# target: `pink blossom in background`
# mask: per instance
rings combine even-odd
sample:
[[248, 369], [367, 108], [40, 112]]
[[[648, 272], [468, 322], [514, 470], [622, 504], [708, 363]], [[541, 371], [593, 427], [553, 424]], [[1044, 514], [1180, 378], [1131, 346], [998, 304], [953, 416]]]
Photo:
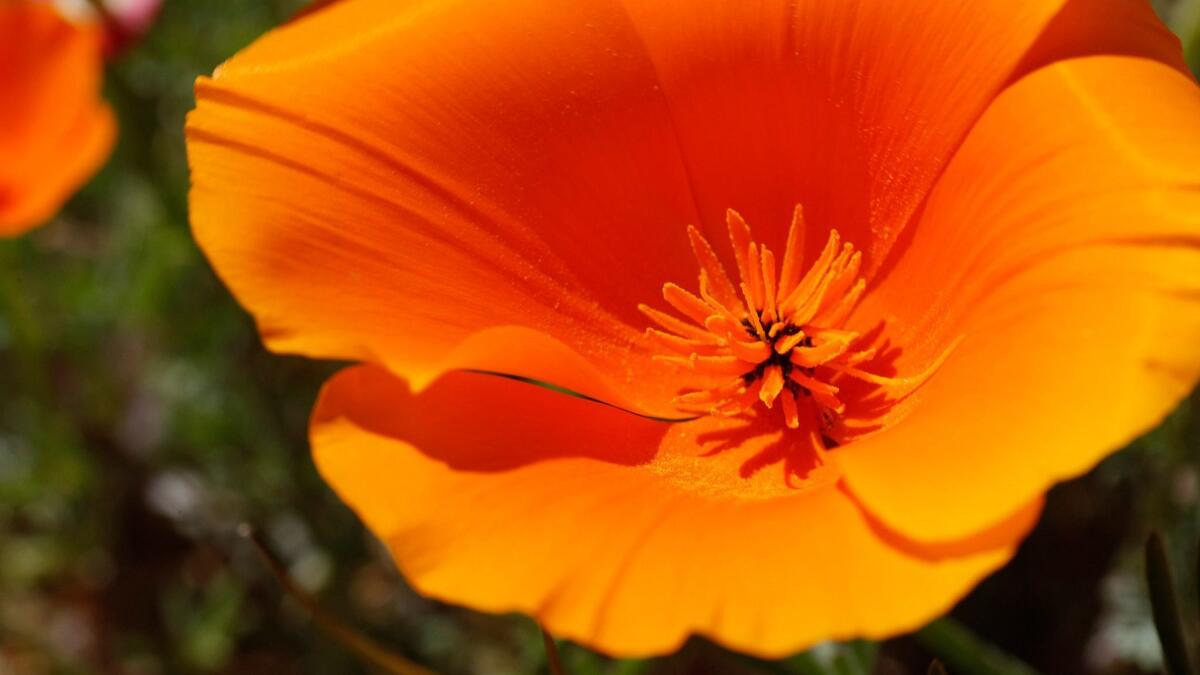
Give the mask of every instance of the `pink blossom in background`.
[[[113, 58], [139, 39], [152, 25], [162, 6], [162, 0], [101, 0], [108, 14], [110, 21], [106, 27], [104, 48], [106, 57]], [[90, 0], [51, 0], [63, 14], [78, 21], [87, 21], [96, 20], [98, 12], [94, 3]]]

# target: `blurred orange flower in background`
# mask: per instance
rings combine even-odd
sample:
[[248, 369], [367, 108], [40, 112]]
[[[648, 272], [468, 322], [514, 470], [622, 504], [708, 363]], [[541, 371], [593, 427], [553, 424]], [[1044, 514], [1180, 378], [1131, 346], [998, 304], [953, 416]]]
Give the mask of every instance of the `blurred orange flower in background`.
[[780, 655], [825, 639], [896, 634], [937, 616], [1010, 556], [1039, 513], [1042, 493], [1157, 423], [1195, 384], [1200, 368], [1200, 93], [1181, 62], [1178, 44], [1140, 0], [921, 2], [519, 0], [511, 3], [343, 0], [270, 33], [197, 84], [197, 107], [187, 122], [195, 237], [275, 351], [362, 362], [329, 381], [312, 416], [311, 439], [320, 472], [384, 542], [419, 591], [487, 611], [527, 611], [557, 634], [617, 655], [664, 653], [695, 632], [754, 654]]
[[102, 31], [96, 22], [76, 23], [68, 20], [48, 3], [19, 0], [0, 1], [0, 236], [19, 234], [50, 219], [61, 206], [102, 165], [111, 151], [116, 131], [114, 116], [99, 96], [103, 74]]

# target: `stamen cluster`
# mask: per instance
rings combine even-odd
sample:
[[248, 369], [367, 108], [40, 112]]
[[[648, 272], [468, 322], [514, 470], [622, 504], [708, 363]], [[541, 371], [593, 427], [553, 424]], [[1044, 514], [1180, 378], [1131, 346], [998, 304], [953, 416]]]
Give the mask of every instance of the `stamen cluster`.
[[897, 379], [879, 376], [858, 367], [876, 357], [875, 348], [854, 349], [860, 333], [841, 328], [867, 289], [861, 274], [862, 254], [833, 230], [817, 260], [802, 274], [804, 223], [802, 207], [796, 206], [782, 262], [777, 268], [774, 252], [754, 241], [748, 223], [734, 210], [727, 211], [727, 223], [740, 278], [736, 288], [710, 245], [694, 226], [688, 229], [691, 245], [700, 267], [698, 296], [671, 282], [663, 287], [663, 297], [684, 319], [643, 305], [639, 309], [662, 328], [649, 328], [646, 332], [669, 352], [655, 358], [710, 376], [728, 376], [728, 380], [715, 387], [685, 391], [675, 399], [675, 406], [687, 412], [729, 416], [744, 414], [759, 402], [771, 409], [778, 401], [787, 428], [798, 429], [806, 416], [810, 421], [809, 430], [823, 435], [846, 410], [836, 383], [842, 376], [858, 379], [879, 386], [911, 388], [914, 378]]

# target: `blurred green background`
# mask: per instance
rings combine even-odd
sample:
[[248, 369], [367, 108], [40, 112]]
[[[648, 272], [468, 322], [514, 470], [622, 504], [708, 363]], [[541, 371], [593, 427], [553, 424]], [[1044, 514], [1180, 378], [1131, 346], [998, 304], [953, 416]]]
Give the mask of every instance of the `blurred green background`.
[[[336, 365], [270, 355], [261, 347], [250, 320], [219, 284], [190, 238], [186, 220], [187, 174], [182, 132], [193, 80], [299, 9], [303, 0], [170, 0], [147, 39], [108, 68], [106, 93], [121, 118], [121, 142], [109, 165], [50, 225], [20, 239], [0, 241], [0, 675], [56, 673], [309, 673], [328, 675], [369, 672], [363, 664], [315, 628], [299, 606], [288, 599], [235, 529], [242, 522], [255, 524], [297, 580], [333, 612], [414, 660], [445, 673], [545, 673], [548, 668], [537, 627], [526, 618], [486, 616], [422, 599], [404, 585], [382, 551], [316, 475], [307, 452], [306, 419], [318, 387]], [[1010, 566], [983, 584], [955, 610], [955, 621], [878, 645], [828, 645], [782, 663], [760, 663], [694, 639], [678, 655], [644, 662], [615, 662], [564, 644], [565, 670], [574, 675], [656, 673], [924, 673], [933, 655], [951, 657], [951, 672], [996, 672], [988, 659], [972, 653], [953, 661], [961, 625], [1046, 673], [1137, 673], [1158, 671], [1161, 661], [1142, 578], [1141, 547], [1150, 528], [1168, 535], [1191, 631], [1197, 633], [1196, 551], [1200, 522], [1200, 398], [1194, 396], [1160, 428], [1084, 477], [1054, 489], [1042, 522]], [[1184, 40], [1193, 67], [1200, 66], [1200, 0], [1160, 4], [1159, 9]]]

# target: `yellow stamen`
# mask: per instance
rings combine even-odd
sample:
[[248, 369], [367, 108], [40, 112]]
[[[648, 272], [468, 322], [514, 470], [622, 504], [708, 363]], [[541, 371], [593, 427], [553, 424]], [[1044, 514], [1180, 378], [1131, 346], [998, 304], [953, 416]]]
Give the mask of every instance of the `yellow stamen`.
[[843, 414], [845, 410], [845, 405], [836, 395], [839, 391], [838, 387], [829, 384], [804, 375], [798, 371], [793, 371], [790, 375], [790, 379], [798, 384], [810, 393], [821, 407], [830, 410], [839, 415]]
[[797, 405], [795, 397], [790, 391], [784, 391], [780, 397], [781, 405], [784, 416], [786, 426], [791, 429], [797, 429], [799, 426], [799, 417]]
[[752, 236], [749, 226], [739, 213], [729, 208], [726, 213], [726, 222], [729, 232], [732, 249], [734, 253], [739, 274], [742, 279], [748, 281], [753, 273], [748, 257], [749, 250], [752, 243]]
[[719, 338], [710, 332], [689, 324], [670, 315], [643, 304], [638, 306], [639, 310], [662, 328], [681, 336], [704, 341], [711, 341], [715, 344], [719, 342]]
[[758, 399], [762, 386], [762, 382], [758, 381], [735, 397], [720, 405], [716, 409], [716, 414], [724, 416], [736, 416], [745, 412], [752, 407]]
[[730, 320], [727, 316], [718, 315], [708, 316], [704, 323], [705, 327], [715, 336], [734, 334], [743, 330], [741, 324], [735, 321]]
[[720, 347], [720, 343], [682, 337], [652, 328], [646, 328], [646, 335], [665, 347], [686, 355], [693, 353], [714, 354]]
[[761, 341], [745, 341], [736, 339], [730, 334], [727, 339], [730, 348], [734, 355], [752, 366], [767, 360], [771, 355], [772, 350], [769, 345]]
[[646, 335], [666, 351], [654, 358], [715, 380], [716, 384], [680, 394], [673, 403], [682, 411], [728, 416], [743, 415], [760, 404], [769, 409], [779, 400], [782, 420], [788, 429], [803, 429], [809, 446], [823, 464], [827, 450], [826, 437], [838, 439], [837, 430], [847, 428], [841, 420], [848, 407], [840, 387], [830, 382], [845, 376], [879, 387], [888, 396], [905, 396], [925, 381], [945, 362], [949, 349], [918, 375], [888, 378], [871, 372], [865, 366], [878, 356], [875, 347], [857, 345], [861, 335], [843, 327], [867, 291], [867, 281], [860, 277], [864, 256], [832, 229], [823, 249], [807, 270], [802, 267], [805, 227], [802, 207], [795, 207], [782, 261], [778, 266], [774, 252], [754, 240], [749, 224], [733, 209], [725, 214], [739, 279], [733, 283], [712, 247], [695, 227], [688, 227], [688, 236], [700, 270], [697, 294], [671, 283], [663, 285], [663, 299], [686, 320], [641, 305], [639, 309], [660, 328], [647, 328]]
[[706, 275], [710, 291], [719, 302], [727, 306], [734, 306], [738, 304], [738, 296], [724, 269], [712, 248], [695, 227], [689, 225], [688, 232], [694, 254], [700, 265], [702, 275]]
[[776, 353], [783, 355], [787, 354], [808, 337], [802, 330], [792, 335], [787, 336], [775, 343], [775, 349]]
[[808, 368], [814, 368], [825, 364], [841, 355], [848, 349], [849, 343], [841, 340], [832, 340], [813, 347], [798, 347], [791, 351], [791, 362], [798, 366]]
[[753, 313], [758, 313], [753, 310], [763, 310], [765, 306], [764, 280], [761, 272], [762, 266], [760, 251], [756, 244], [751, 243], [747, 263], [749, 270], [749, 276], [747, 280], [751, 294], [751, 303], [748, 308]]
[[763, 317], [764, 322], [771, 323], [774, 330], [783, 324], [777, 321], [778, 317], [777, 306], [777, 286], [775, 262], [774, 254], [764, 245], [761, 249], [760, 267], [763, 283], [764, 306]]
[[802, 205], [797, 205], [794, 210], [793, 217], [789, 230], [780, 274], [779, 289], [791, 289], [796, 287], [802, 275], [802, 261], [805, 236], [805, 225]]
[[784, 300], [779, 303], [781, 309], [787, 309], [807, 299], [824, 277], [826, 272], [835, 258], [840, 240], [840, 236], [836, 230], [832, 230], [826, 245], [819, 257], [793, 289], [787, 290], [787, 286], [781, 285], [781, 290], [787, 294]]
[[857, 305], [866, 289], [866, 281], [859, 278], [849, 290], [842, 296], [840, 300], [816, 317], [815, 321], [823, 325], [840, 325], [850, 314]]
[[698, 324], [703, 325], [707, 317], [712, 314], [712, 308], [700, 298], [671, 282], [663, 286], [663, 298], [675, 309]]
[[715, 297], [710, 289], [710, 285], [707, 273], [702, 272], [700, 276], [700, 295], [711, 308], [718, 314], [734, 322], [735, 324], [740, 323], [740, 317], [736, 316], [730, 307], [741, 307], [740, 302], [736, 303], [726, 304]]
[[767, 339], [766, 331], [762, 323], [758, 309], [754, 306], [753, 299], [753, 293], [748, 287], [744, 281], [741, 285], [742, 291], [747, 299], [748, 307], [747, 317], [760, 339]]
[[869, 383], [888, 389], [888, 393], [895, 398], [902, 398], [913, 392], [927, 381], [945, 362], [949, 357], [954, 349], [961, 343], [965, 336], [959, 336], [928, 366], [922, 371], [914, 375], [903, 377], [886, 377], [864, 371], [851, 364], [830, 364], [829, 368], [836, 372], [843, 373]]
[[853, 249], [850, 244], [846, 244], [841, 255], [834, 260], [824, 274], [816, 288], [803, 302], [792, 308], [791, 316], [793, 321], [799, 324], [808, 324], [815, 316], [823, 305], [831, 287], [843, 269]]
[[760, 399], [767, 408], [772, 408], [775, 400], [783, 390], [785, 383], [783, 372], [781, 367], [776, 364], [772, 364], [765, 369], [762, 378], [762, 388], [760, 392]]

